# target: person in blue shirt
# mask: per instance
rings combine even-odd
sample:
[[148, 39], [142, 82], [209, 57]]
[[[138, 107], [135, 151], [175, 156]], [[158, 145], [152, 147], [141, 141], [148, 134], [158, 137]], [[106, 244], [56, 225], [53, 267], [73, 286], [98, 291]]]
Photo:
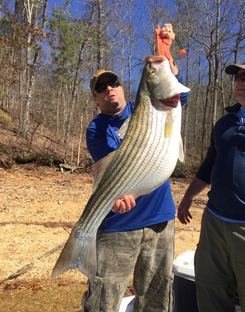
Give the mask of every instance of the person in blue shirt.
[[195, 256], [195, 279], [199, 312], [235, 312], [234, 299], [238, 291], [242, 311], [245, 311], [245, 63], [241, 65], [230, 65], [225, 69], [226, 73], [235, 76], [234, 93], [238, 103], [226, 109], [228, 114], [218, 120], [211, 133], [211, 142], [205, 159], [187, 190], [178, 208], [178, 217], [181, 223], [185, 224], [189, 223], [192, 217], [189, 210], [194, 197], [211, 184], [211, 188], [208, 194], [209, 199], [203, 214], [200, 237]]
[[[115, 312], [119, 310], [120, 303], [131, 277], [134, 271], [133, 285], [135, 296], [134, 311], [152, 311], [157, 312], [172, 311], [173, 303], [172, 286], [173, 278], [172, 267], [174, 252], [174, 230], [175, 208], [171, 192], [169, 179], [160, 187], [148, 195], [140, 197], [135, 200], [131, 196], [126, 196], [122, 199], [117, 200], [112, 210], [102, 222], [97, 233], [97, 260], [98, 266], [95, 280], [88, 280], [88, 291], [84, 294], [82, 305], [85, 312]], [[100, 107], [101, 113], [95, 117], [88, 127], [86, 135], [88, 149], [94, 161], [96, 162], [119, 147], [120, 141], [117, 131], [131, 114], [134, 106], [134, 102], [125, 102], [124, 90], [118, 77], [113, 71], [101, 70], [94, 75], [90, 82], [91, 91], [95, 102]], [[178, 69], [172, 60], [170, 65], [179, 82], [183, 83], [182, 76], [178, 73]], [[188, 94], [181, 94], [181, 103], [184, 104], [187, 100]]]

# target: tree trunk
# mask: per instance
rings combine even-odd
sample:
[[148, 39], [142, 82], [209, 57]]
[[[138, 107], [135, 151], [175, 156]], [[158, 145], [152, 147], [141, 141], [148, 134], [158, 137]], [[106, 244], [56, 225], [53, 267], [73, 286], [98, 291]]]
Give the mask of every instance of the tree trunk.
[[218, 99], [219, 83], [219, 78], [218, 80], [219, 72], [219, 52], [218, 50], [220, 37], [219, 33], [220, 15], [220, 0], [217, 1], [216, 28], [216, 36], [214, 46], [214, 74], [213, 72], [214, 78], [214, 94], [213, 107], [212, 122], [211, 129], [213, 128], [217, 120], [217, 108], [218, 102], [217, 104]]
[[208, 117], [208, 109], [210, 109], [210, 104], [212, 101], [212, 97], [213, 79], [212, 72], [213, 64], [212, 55], [208, 57], [209, 65], [209, 78], [206, 95], [204, 108], [203, 125], [202, 145], [201, 161], [202, 160], [204, 160], [207, 150], [209, 133], [208, 131], [209, 129], [208, 124], [209, 126]]
[[[29, 83], [26, 96], [26, 101], [24, 115], [23, 124], [20, 132], [20, 136], [27, 139], [27, 135], [29, 131], [30, 123], [30, 109], [32, 96], [34, 89], [35, 75], [41, 46], [41, 39], [40, 37], [35, 50], [34, 58], [31, 70], [30, 69], [30, 74]], [[43, 6], [43, 23], [42, 27], [43, 33], [44, 33], [46, 26], [47, 8], [48, 0], [45, 0]]]
[[[189, 115], [189, 108], [188, 101], [184, 106], [183, 123], [183, 145], [184, 155], [186, 155], [187, 145], [187, 135], [188, 131]], [[186, 74], [186, 84], [188, 88], [189, 79], [188, 75], [189, 65], [189, 43], [187, 43], [187, 57]]]
[[103, 24], [102, 22], [103, 18], [102, 1], [103, 0], [97, 0], [98, 2], [98, 47], [97, 64], [97, 70], [98, 70], [102, 69], [103, 63], [103, 47], [102, 40]]
[[73, 120], [74, 109], [76, 96], [79, 82], [79, 76], [80, 76], [83, 59], [83, 54], [84, 48], [88, 40], [89, 35], [93, 20], [96, 6], [94, 5], [92, 9], [89, 22], [87, 28], [85, 32], [85, 37], [80, 49], [78, 61], [75, 76], [73, 85], [72, 94], [69, 111], [68, 114], [66, 130], [64, 143], [66, 147], [70, 142], [71, 128]]

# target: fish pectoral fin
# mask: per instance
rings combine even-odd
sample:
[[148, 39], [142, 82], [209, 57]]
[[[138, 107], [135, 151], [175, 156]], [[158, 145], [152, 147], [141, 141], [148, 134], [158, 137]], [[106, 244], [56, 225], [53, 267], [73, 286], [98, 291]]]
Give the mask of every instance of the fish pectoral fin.
[[94, 193], [98, 186], [105, 172], [113, 157], [116, 151], [114, 151], [110, 153], [105, 157], [104, 157], [98, 161], [92, 166], [92, 170], [94, 175], [94, 182], [92, 192]]
[[75, 269], [77, 268], [90, 279], [93, 280], [96, 274], [97, 267], [96, 252], [96, 235], [90, 240], [85, 238], [81, 239], [80, 237], [76, 238], [76, 225], [72, 231], [69, 238], [64, 247], [53, 269], [52, 274], [52, 278], [70, 269]]
[[182, 162], [184, 162], [184, 155], [183, 144], [181, 135], [180, 134], [179, 143], [179, 152], [178, 159]]
[[122, 125], [117, 131], [116, 133], [119, 137], [122, 140], [124, 137], [127, 131], [130, 119], [131, 119], [131, 116], [127, 118]]
[[172, 134], [174, 126], [174, 121], [171, 117], [169, 113], [168, 114], [168, 115], [165, 122], [165, 138], [169, 138]]

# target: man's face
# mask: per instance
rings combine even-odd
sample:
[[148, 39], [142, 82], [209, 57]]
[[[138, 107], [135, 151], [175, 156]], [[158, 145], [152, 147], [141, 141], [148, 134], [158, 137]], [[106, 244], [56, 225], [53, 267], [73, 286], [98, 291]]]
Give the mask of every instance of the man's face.
[[[126, 106], [126, 101], [124, 95], [124, 91], [122, 87], [122, 86], [113, 87], [108, 84], [107, 83], [105, 90], [99, 93], [95, 90], [95, 94], [93, 98], [100, 108], [101, 112], [105, 114], [113, 116], [123, 111]], [[110, 81], [114, 80], [116, 79], [110, 76], [102, 76], [98, 81], [96, 85], [96, 89], [103, 84]]]
[[[243, 106], [245, 106], [245, 81], [242, 81], [239, 77], [236, 81], [235, 79], [235, 84], [234, 88], [235, 94], [235, 99]], [[237, 72], [240, 73], [244, 73], [245, 76], [245, 70], [243, 69], [241, 69]]]

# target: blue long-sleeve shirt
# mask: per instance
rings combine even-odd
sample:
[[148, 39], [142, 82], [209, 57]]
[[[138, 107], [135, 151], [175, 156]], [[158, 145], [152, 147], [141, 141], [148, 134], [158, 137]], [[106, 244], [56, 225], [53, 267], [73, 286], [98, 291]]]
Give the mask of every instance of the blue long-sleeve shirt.
[[205, 159], [203, 163], [200, 167], [196, 175], [201, 180], [209, 184], [211, 183], [211, 189], [208, 194], [209, 199], [207, 205], [208, 209], [214, 214], [222, 219], [229, 221], [240, 222], [245, 221], [245, 122], [239, 116], [241, 104], [237, 104], [226, 109], [228, 114], [219, 119], [213, 129], [211, 135], [211, 142]]

